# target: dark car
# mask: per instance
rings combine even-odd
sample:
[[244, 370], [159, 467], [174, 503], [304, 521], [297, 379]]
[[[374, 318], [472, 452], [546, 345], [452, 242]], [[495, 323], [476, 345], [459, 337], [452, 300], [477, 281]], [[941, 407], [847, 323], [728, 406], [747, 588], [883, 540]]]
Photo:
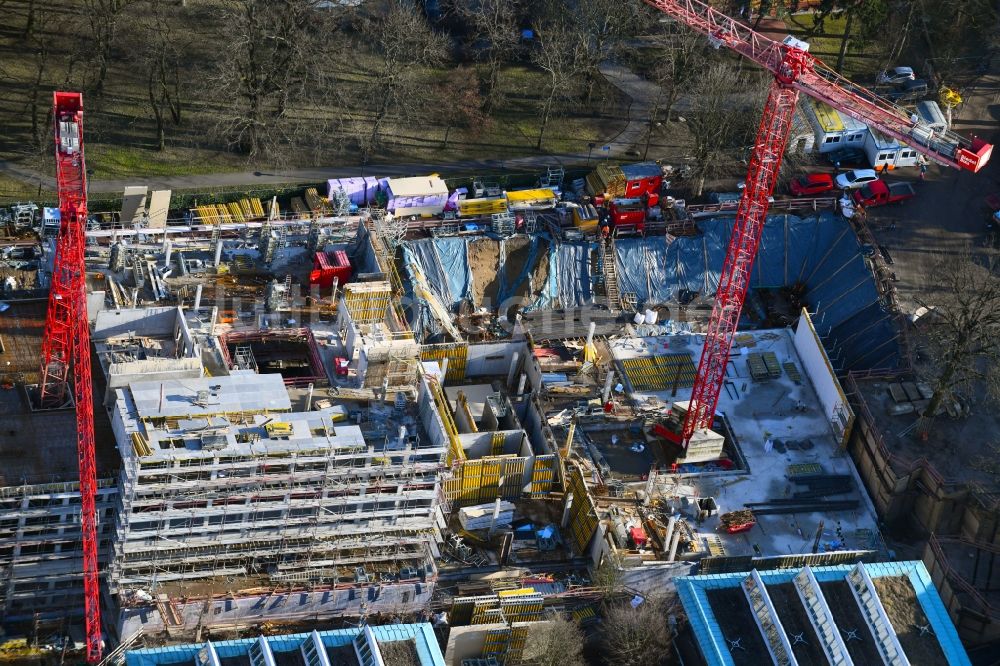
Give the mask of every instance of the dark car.
[[839, 163], [842, 166], [854, 166], [867, 163], [867, 157], [863, 150], [856, 148], [843, 148], [823, 154], [824, 158], [831, 164], [835, 165]]
[[790, 184], [790, 190], [792, 195], [797, 196], [812, 196], [827, 192], [834, 188], [834, 184], [832, 176], [827, 173], [815, 173], [804, 175], [794, 179]]

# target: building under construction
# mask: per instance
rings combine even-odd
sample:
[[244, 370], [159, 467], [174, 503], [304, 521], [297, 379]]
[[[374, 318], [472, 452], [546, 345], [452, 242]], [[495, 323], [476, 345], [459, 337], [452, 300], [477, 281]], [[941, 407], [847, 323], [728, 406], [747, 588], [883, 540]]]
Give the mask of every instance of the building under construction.
[[[130, 611], [157, 602], [158, 614], [142, 613], [142, 631], [193, 627], [207, 611], [215, 624], [225, 623], [227, 606], [256, 607], [253, 619], [344, 613], [354, 597], [358, 615], [369, 595], [356, 589], [377, 585], [396, 611], [420, 608], [433, 586], [436, 524], [441, 464], [447, 449], [425, 435], [418, 401], [345, 408], [342, 402], [295, 413], [281, 376], [238, 371], [228, 376], [189, 380], [138, 382], [117, 390], [112, 423], [122, 460], [121, 489], [108, 582], [122, 606], [122, 631], [131, 634], [140, 615]], [[262, 604], [259, 599], [307, 588], [312, 591], [277, 604]], [[430, 404], [426, 384], [421, 384], [422, 401]], [[350, 583], [352, 591], [335, 592], [341, 583]]]
[[[591, 618], [594, 591], [577, 589], [591, 567], [619, 567], [630, 588], [653, 594], [696, 561], [703, 573], [878, 560], [888, 551], [874, 510], [846, 449], [856, 418], [836, 375], [850, 369], [897, 366], [904, 353], [894, 325], [893, 304], [847, 221], [827, 211], [771, 216], [763, 228], [768, 247], [755, 266], [743, 330], [737, 337], [713, 433], [684, 448], [665, 439], [660, 429], [683, 421], [730, 227], [722, 209], [674, 208], [670, 235], [592, 237], [574, 218], [550, 207], [555, 198], [539, 197], [530, 208], [508, 208], [505, 218], [458, 225], [449, 220], [399, 220], [378, 211], [298, 213], [288, 217], [160, 227], [92, 230], [89, 256], [99, 444], [106, 631], [122, 645], [226, 636], [256, 626], [349, 618], [412, 620], [429, 611], [440, 580], [463, 580], [469, 568], [499, 566], [503, 575], [483, 590], [466, 581], [450, 607], [454, 620], [491, 628], [462, 654], [489, 660], [520, 651], [542, 604]], [[12, 546], [5, 604], [11, 621], [56, 618], [82, 611], [72, 446], [50, 454], [64, 468], [61, 495], [24, 482], [42, 466], [5, 478]], [[3, 341], [25, 359], [6, 380], [4, 412], [58, 426], [59, 413], [31, 414], [18, 389], [37, 371], [41, 308], [18, 302], [1, 320]], [[601, 170], [619, 188], [657, 176], [648, 164], [638, 172]], [[563, 581], [535, 575], [551, 567], [572, 569]], [[54, 445], [41, 433], [35, 450]]]

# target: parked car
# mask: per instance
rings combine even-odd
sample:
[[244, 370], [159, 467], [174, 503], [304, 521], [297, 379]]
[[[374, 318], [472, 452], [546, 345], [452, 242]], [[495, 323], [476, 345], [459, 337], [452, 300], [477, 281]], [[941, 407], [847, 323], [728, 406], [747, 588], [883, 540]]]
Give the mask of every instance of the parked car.
[[876, 80], [878, 84], [900, 84], [906, 81], [915, 79], [915, 75], [914, 71], [911, 67], [901, 66], [879, 72]]
[[927, 81], [920, 79], [905, 81], [898, 90], [885, 95], [886, 99], [897, 102], [908, 101], [915, 101], [927, 96], [929, 89]]
[[907, 182], [898, 182], [890, 183], [880, 180], [875, 180], [853, 191], [853, 199], [855, 204], [861, 204], [868, 208], [886, 205], [894, 203], [900, 203], [905, 200], [914, 197], [916, 193], [912, 185]]
[[878, 175], [873, 169], [858, 169], [847, 171], [838, 175], [835, 180], [836, 186], [840, 189], [856, 189], [879, 179]]
[[792, 180], [790, 184], [790, 191], [793, 196], [814, 196], [832, 190], [834, 187], [833, 177], [829, 174], [825, 173], [814, 173], [801, 176]]
[[859, 148], [844, 147], [827, 153], [823, 153], [823, 157], [832, 165], [851, 166], [863, 164], [867, 164], [867, 157], [863, 150]]

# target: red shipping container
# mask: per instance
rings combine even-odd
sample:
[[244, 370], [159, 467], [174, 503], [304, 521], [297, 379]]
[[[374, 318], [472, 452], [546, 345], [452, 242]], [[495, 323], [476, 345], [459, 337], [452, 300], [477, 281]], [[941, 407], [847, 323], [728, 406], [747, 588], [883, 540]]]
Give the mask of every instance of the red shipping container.
[[338, 278], [338, 283], [342, 285], [349, 281], [352, 275], [352, 269], [349, 259], [343, 250], [329, 252], [317, 252], [314, 258], [314, 269], [310, 273], [310, 284], [317, 285], [323, 288], [331, 288], [334, 278]]

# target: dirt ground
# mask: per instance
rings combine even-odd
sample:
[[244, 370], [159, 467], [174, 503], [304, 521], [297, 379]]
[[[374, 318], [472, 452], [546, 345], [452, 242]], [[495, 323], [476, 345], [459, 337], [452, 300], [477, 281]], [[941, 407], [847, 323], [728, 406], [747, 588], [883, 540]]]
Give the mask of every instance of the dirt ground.
[[873, 578], [874, 584], [884, 608], [906, 654], [912, 664], [933, 665], [949, 663], [932, 631], [921, 635], [920, 628], [929, 624], [908, 578], [903, 576]]
[[[934, 271], [943, 259], [953, 259], [969, 252], [996, 255], [998, 250], [985, 247], [987, 212], [984, 200], [987, 195], [1000, 192], [1000, 161], [995, 153], [990, 163], [977, 174], [931, 165], [923, 182], [913, 170], [894, 171], [886, 179], [892, 181], [909, 180], [918, 192], [915, 198], [900, 205], [871, 209], [868, 222], [878, 243], [886, 246], [895, 262], [891, 267], [899, 279], [896, 285], [903, 312], [912, 313], [921, 303], [933, 305], [940, 289]], [[965, 101], [957, 110], [952, 130], [963, 135], [975, 134], [995, 143], [1000, 139], [1000, 58], [994, 57], [991, 71], [962, 92]]]
[[495, 307], [500, 285], [498, 271], [500, 246], [497, 240], [490, 238], [480, 238], [470, 242], [468, 247], [469, 265], [473, 276], [471, 290], [473, 302], [478, 306]]
[[719, 589], [706, 590], [707, 597], [717, 620], [727, 641], [740, 641], [740, 648], [731, 648], [730, 653], [736, 666], [756, 666], [770, 661], [769, 653], [751, 612], [749, 605], [741, 587]]
[[[516, 235], [504, 242], [505, 260], [504, 279], [508, 285], [512, 285], [523, 270], [528, 267], [528, 279], [521, 284], [512, 295], [531, 301], [535, 299], [548, 278], [548, 258], [549, 245], [547, 241], [539, 239], [539, 247], [532, 266], [527, 266], [531, 252], [531, 238], [526, 235]], [[469, 242], [468, 255], [473, 278], [471, 291], [473, 300], [478, 306], [490, 308], [496, 307], [501, 284], [499, 271], [500, 257], [500, 242], [491, 238], [478, 238]]]
[[[800, 664], [822, 664], [826, 662], [825, 654], [793, 584], [789, 582], [775, 585], [766, 585], [767, 591], [779, 615], [780, 620], [787, 636], [792, 645], [793, 653]], [[802, 641], [796, 641], [796, 635], [801, 635]]]
[[[850, 656], [856, 664], [875, 664], [882, 663], [882, 659], [855, 599], [846, 581], [837, 581], [826, 583], [820, 583], [820, 587], [834, 617], [835, 622], [840, 629]], [[851, 639], [847, 632], [854, 630], [859, 640]]]

